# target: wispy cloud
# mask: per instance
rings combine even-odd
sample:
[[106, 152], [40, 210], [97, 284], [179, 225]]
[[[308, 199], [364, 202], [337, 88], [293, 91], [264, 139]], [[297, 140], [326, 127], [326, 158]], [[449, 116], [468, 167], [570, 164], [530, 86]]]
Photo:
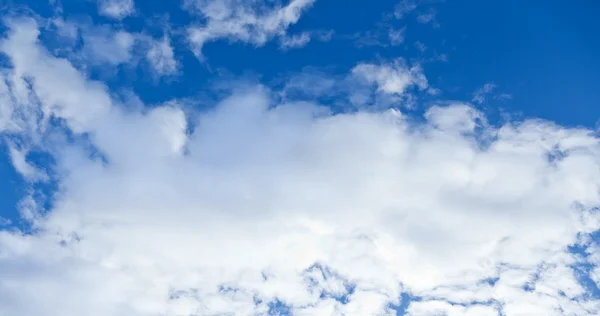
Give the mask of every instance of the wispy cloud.
[[427, 1], [411, 0], [401, 0], [396, 6], [394, 11], [394, 15], [396, 19], [403, 19], [410, 15], [416, 15], [416, 21], [421, 24], [431, 24], [434, 28], [439, 28], [440, 26], [436, 19], [436, 11], [431, 7], [425, 11], [418, 9], [424, 5], [422, 4], [428, 4]]
[[100, 14], [114, 19], [120, 20], [134, 13], [135, 11], [135, 7], [134, 0], [96, 0], [98, 5], [98, 9]]
[[353, 109], [401, 107], [406, 108], [411, 107], [413, 102], [418, 98], [418, 94], [430, 88], [422, 69], [418, 64], [409, 65], [405, 60], [400, 58], [392, 60], [381, 60], [374, 62], [360, 62], [343, 74], [321, 71], [311, 68], [306, 69], [300, 73], [291, 75], [285, 82], [283, 90], [281, 94], [284, 100], [294, 101], [310, 99], [331, 104], [336, 108]]
[[279, 44], [281, 49], [285, 50], [297, 48], [301, 48], [307, 45], [311, 40], [315, 40], [321, 42], [329, 42], [333, 37], [335, 31], [329, 30], [330, 31], [320, 30], [315, 31], [305, 31], [301, 33], [297, 34], [289, 35], [283, 35], [279, 37]]
[[417, 1], [415, 0], [401, 0], [401, 1], [397, 3], [394, 12], [394, 16], [398, 19], [404, 18], [405, 16], [413, 11], [417, 8]]
[[428, 11], [430, 12], [419, 14], [417, 17], [417, 21], [422, 24], [426, 24], [431, 22], [435, 22], [435, 18], [436, 14], [435, 11]]
[[487, 95], [491, 94], [493, 91], [497, 86], [497, 85], [491, 82], [485, 84], [480, 88], [479, 88], [473, 92], [473, 95], [472, 102], [480, 104], [484, 102], [486, 99]]
[[406, 27], [396, 28], [386, 24], [381, 24], [376, 29], [356, 33], [348, 37], [353, 40], [356, 46], [361, 47], [379, 46], [381, 47], [398, 46], [403, 44], [405, 40]]
[[185, 7], [193, 14], [200, 16], [205, 21], [201, 24], [188, 27], [188, 37], [197, 56], [202, 57], [202, 47], [208, 42], [220, 39], [250, 43], [259, 46], [263, 45], [271, 38], [285, 35], [287, 28], [299, 20], [302, 12], [306, 10], [313, 4], [314, 0], [292, 0], [286, 6], [273, 5], [269, 2], [263, 1], [244, 3], [246, 2], [211, 0], [207, 1], [201, 0], [188, 0]]
[[1, 217], [0, 218], [0, 227], [3, 226], [7, 226], [12, 224], [12, 221], [8, 219]]
[[388, 33], [389, 41], [392, 46], [396, 46], [401, 44], [404, 42], [405, 38], [404, 36], [406, 28], [404, 27], [399, 29], [389, 28]]
[[136, 36], [125, 31], [116, 31], [107, 26], [99, 27], [84, 28], [82, 32], [82, 39], [84, 44], [83, 49], [83, 53], [91, 63], [106, 63], [116, 65], [129, 62], [133, 56], [132, 51], [136, 41]]
[[496, 100], [510, 100], [514, 97], [510, 94], [506, 93], [500, 93], [502, 94], [495, 95], [494, 98]]
[[284, 36], [280, 38], [280, 47], [283, 49], [298, 48], [303, 47], [310, 42], [311, 38], [310, 33], [306, 32], [290, 36]]
[[471, 102], [479, 104], [485, 103], [489, 96], [494, 100], [508, 100], [512, 99], [512, 95], [507, 93], [494, 94], [495, 89], [496, 91], [497, 86], [494, 82], [489, 82], [484, 85], [473, 92], [473, 96]]
[[148, 49], [146, 55], [147, 61], [158, 76], [169, 75], [175, 74], [179, 68], [178, 62], [176, 61], [174, 51], [168, 35], [165, 35], [162, 39], [158, 40], [147, 38]]
[[427, 50], [427, 46], [423, 43], [419, 41], [416, 41], [414, 44], [415, 48], [416, 48], [422, 53], [426, 51]]

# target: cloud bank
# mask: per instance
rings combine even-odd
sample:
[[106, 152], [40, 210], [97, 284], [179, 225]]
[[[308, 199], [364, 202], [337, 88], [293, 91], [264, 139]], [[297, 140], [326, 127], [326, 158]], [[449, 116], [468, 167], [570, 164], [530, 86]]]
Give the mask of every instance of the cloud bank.
[[[600, 261], [592, 235], [599, 229], [600, 140], [594, 131], [583, 128], [567, 128], [542, 120], [511, 121], [499, 126], [488, 123], [485, 115], [464, 101], [432, 106], [419, 119], [406, 115], [401, 107], [370, 107], [335, 113], [314, 99], [283, 102], [279, 91], [260, 85], [237, 85], [210, 110], [192, 114], [174, 104], [133, 109], [120, 103], [105, 84], [88, 78], [68, 60], [54, 56], [38, 41], [39, 27], [33, 19], [8, 20], [9, 31], [0, 44], [0, 51], [11, 63], [0, 71], [0, 134], [12, 146], [11, 157], [17, 171], [33, 183], [53, 180], [58, 184], [49, 210], [33, 194], [22, 199], [21, 211], [31, 230], [0, 229], [0, 315], [128, 315], [396, 315], [401, 309], [405, 315], [599, 315], [600, 301], [594, 294]], [[229, 25], [234, 38], [259, 44], [297, 20], [299, 12], [312, 2], [299, 0], [260, 15], [244, 6], [232, 12], [222, 1], [195, 1], [189, 5], [207, 17], [207, 25], [190, 31], [197, 46], [222, 35], [216, 26]], [[399, 59], [380, 63], [360, 62], [336, 85], [359, 81], [369, 93], [404, 96], [410, 88], [429, 88], [422, 70]], [[175, 67], [155, 56], [172, 56], [167, 37], [147, 52], [160, 70]], [[41, 165], [31, 156], [36, 152], [49, 156], [51, 164]]]

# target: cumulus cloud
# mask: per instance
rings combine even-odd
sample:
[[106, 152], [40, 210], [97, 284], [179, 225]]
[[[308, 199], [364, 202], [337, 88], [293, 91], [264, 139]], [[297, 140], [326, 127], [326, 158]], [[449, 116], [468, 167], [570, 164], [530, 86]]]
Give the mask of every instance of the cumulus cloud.
[[[36, 128], [2, 128], [2, 135], [22, 139], [40, 138], [44, 141], [30, 144], [52, 156], [58, 191], [48, 212], [34, 212], [39, 206], [30, 198], [22, 203], [34, 215], [26, 217], [34, 229], [27, 233], [16, 230], [0, 230], [0, 315], [93, 315], [274, 315], [285, 310], [296, 315], [394, 315], [396, 307], [405, 304], [407, 315], [559, 315], [598, 315], [600, 301], [587, 290], [573, 267], [579, 264], [598, 265], [594, 241], [588, 236], [599, 228], [600, 140], [593, 131], [534, 120], [492, 126], [478, 110], [459, 102], [429, 107], [418, 121], [394, 109], [334, 113], [313, 101], [278, 103], [271, 89], [260, 86], [234, 88], [219, 104], [192, 120], [178, 106], [168, 105], [138, 110], [125, 108], [112, 98], [105, 84], [88, 79], [66, 60], [53, 57], [37, 40], [39, 32], [33, 20], [17, 20], [0, 44], [0, 52], [10, 59], [12, 67], [3, 69], [2, 113], [17, 113], [23, 104], [49, 121], [31, 120]], [[357, 65], [349, 74], [387, 94], [403, 95], [412, 87], [427, 89], [428, 83], [420, 68], [398, 60], [389, 63]], [[0, 117], [5, 126], [21, 126], [23, 120]], [[589, 255], [573, 254], [569, 246], [578, 246]]]
[[388, 94], [402, 95], [409, 87], [416, 86], [421, 89], [425, 89], [429, 86], [427, 80], [419, 65], [409, 67], [403, 59], [397, 59], [390, 63], [377, 64], [363, 63], [359, 64], [352, 69], [352, 74], [358, 78], [362, 79], [369, 83], [377, 86], [377, 90]]
[[283, 6], [274, 4], [269, 1], [254, 1], [250, 2], [237, 0], [188, 0], [185, 7], [191, 12], [201, 18], [202, 22], [188, 28], [189, 40], [197, 56], [201, 57], [204, 44], [213, 40], [223, 39], [253, 44], [260, 47], [273, 37], [284, 37], [289, 26], [295, 24], [299, 19], [302, 13], [312, 5], [315, 0], [293, 0]]
[[128, 16], [129, 16], [135, 12], [135, 7], [134, 0], [97, 0], [98, 10], [101, 15], [114, 19], [120, 20]]

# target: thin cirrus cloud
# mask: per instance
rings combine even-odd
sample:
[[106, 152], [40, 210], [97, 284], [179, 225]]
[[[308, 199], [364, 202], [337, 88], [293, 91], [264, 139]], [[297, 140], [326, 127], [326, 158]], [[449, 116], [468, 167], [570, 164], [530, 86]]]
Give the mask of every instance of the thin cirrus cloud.
[[[106, 84], [92, 79], [71, 61], [54, 55], [39, 38], [42, 27], [30, 17], [6, 20], [8, 31], [0, 42], [0, 53], [9, 60], [0, 73], [0, 135], [9, 142], [13, 166], [31, 183], [55, 180], [57, 190], [49, 207], [36, 194], [34, 184], [18, 206], [31, 229], [26, 232], [14, 228], [0, 230], [0, 315], [48, 316], [103, 315], [396, 315], [400, 309], [406, 315], [558, 315], [599, 315], [600, 305], [587, 284], [595, 282], [600, 261], [592, 235], [599, 227], [600, 140], [593, 129], [564, 127], [544, 120], [509, 121], [498, 126], [487, 121], [486, 115], [467, 102], [436, 102], [415, 119], [402, 105], [431, 86], [422, 67], [400, 58], [358, 62], [338, 76], [312, 70], [290, 78], [282, 89], [250, 83], [230, 86], [213, 108], [193, 114], [175, 102], [132, 109], [111, 96], [114, 91]], [[311, 2], [293, 1], [281, 7], [259, 11], [232, 1], [193, 1], [186, 7], [208, 17], [208, 23], [196, 30], [210, 35], [196, 45], [221, 38], [259, 44], [282, 33]], [[143, 56], [167, 73], [180, 69], [168, 36], [147, 47]], [[120, 64], [134, 58], [113, 49], [118, 58], [89, 54], [88, 63]], [[355, 108], [335, 112], [319, 101], [324, 94]], [[29, 154], [34, 151], [49, 155], [52, 164], [38, 164]], [[470, 103], [482, 103], [493, 89], [484, 87]], [[239, 26], [238, 33], [217, 33], [214, 26]], [[107, 30], [100, 38], [105, 48], [115, 38]], [[258, 16], [272, 17], [268, 25], [255, 21]], [[590, 270], [586, 283], [578, 265]], [[295, 91], [300, 98], [283, 97]]]

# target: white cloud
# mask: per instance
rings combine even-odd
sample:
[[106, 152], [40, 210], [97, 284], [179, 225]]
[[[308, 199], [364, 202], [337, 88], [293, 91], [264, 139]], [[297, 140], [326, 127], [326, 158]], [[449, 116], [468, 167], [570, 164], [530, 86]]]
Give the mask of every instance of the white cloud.
[[436, 61], [447, 62], [448, 60], [448, 56], [445, 54], [436, 54], [432, 60]]
[[[79, 65], [86, 67], [93, 66], [114, 66], [125, 65], [136, 66], [140, 60], [145, 59], [150, 67], [149, 68], [156, 77], [175, 75], [179, 68], [169, 34], [166, 30], [162, 38], [156, 38], [144, 33], [128, 32], [110, 25], [91, 25], [58, 19], [54, 19], [50, 22], [56, 29], [56, 35], [71, 40], [70, 46], [65, 43], [64, 47], [70, 47], [68, 57]], [[79, 39], [80, 34], [83, 45], [80, 49], [76, 48], [75, 41]]]
[[417, 91], [422, 91], [428, 88], [427, 79], [419, 65], [408, 65], [403, 59], [399, 58], [390, 61], [382, 60], [377, 63], [369, 62], [360, 62], [345, 74], [335, 74], [307, 68], [300, 73], [291, 75], [287, 78], [283, 90], [280, 94], [284, 100], [318, 100], [334, 107], [347, 109], [360, 108], [383, 109], [393, 107], [401, 107], [410, 108], [418, 97]]
[[100, 14], [107, 17], [119, 20], [131, 15], [135, 12], [135, 7], [134, 0], [97, 0], [98, 8]]
[[437, 300], [439, 301], [428, 301], [416, 302], [410, 305], [407, 311], [407, 315], [411, 316], [422, 315], [445, 315], [452, 316], [456, 315], [473, 316], [498, 316], [498, 309], [493, 306], [488, 306], [481, 304], [477, 304], [464, 306], [451, 304], [447, 302]]
[[202, 47], [208, 42], [220, 39], [243, 42], [261, 46], [273, 37], [284, 36], [288, 27], [298, 21], [301, 14], [313, 4], [314, 0], [292, 0], [286, 6], [272, 5], [268, 1], [258, 1], [248, 2], [236, 0], [188, 0], [185, 5], [188, 10], [198, 15], [205, 21], [200, 25], [188, 27], [189, 39], [197, 56], [202, 56]]
[[279, 44], [281, 49], [286, 50], [296, 48], [300, 48], [305, 46], [312, 40], [316, 40], [322, 42], [329, 42], [332, 38], [335, 32], [331, 30], [328, 31], [324, 30], [317, 30], [315, 31], [308, 31], [302, 32], [298, 34], [290, 35], [284, 34], [279, 37]]
[[3, 74], [0, 78], [0, 132], [6, 132], [4, 131], [15, 129], [18, 125], [13, 120], [13, 107], [11, 104], [13, 100], [11, 98], [11, 93], [6, 83]]
[[510, 94], [506, 93], [500, 93], [502, 94], [495, 95], [494, 98], [496, 100], [510, 100], [514, 97]]
[[280, 39], [280, 46], [282, 49], [299, 48], [303, 47], [309, 43], [311, 39], [310, 33], [308, 32], [304, 32], [302, 33], [290, 36], [282, 36]]
[[58, 36], [72, 41], [77, 39], [79, 35], [79, 30], [77, 25], [71, 21], [67, 21], [60, 17], [59, 17], [48, 20], [50, 24], [56, 28], [56, 33]]
[[417, 49], [422, 53], [426, 51], [427, 50], [427, 46], [423, 43], [419, 41], [416, 41], [414, 44]]
[[[394, 15], [397, 19], [401, 19], [413, 13], [419, 7], [427, 3], [427, 1], [411, 0], [401, 0], [396, 6], [394, 11]], [[439, 23], [435, 20], [436, 14], [436, 10], [430, 9], [426, 12], [417, 13], [416, 18], [417, 22], [421, 24], [426, 24], [431, 23], [432, 27], [438, 28], [440, 27]]]
[[321, 30], [313, 32], [313, 34], [319, 41], [324, 42], [328, 42], [334, 37], [332, 36], [336, 33], [332, 30]]
[[391, 45], [395, 46], [399, 45], [403, 43], [405, 38], [404, 37], [405, 30], [406, 28], [405, 27], [400, 29], [396, 29], [390, 28], [388, 31], [388, 35]]
[[399, 19], [403, 18], [406, 15], [410, 13], [416, 9], [417, 7], [417, 1], [413, 0], [401, 0], [396, 6], [394, 13], [395, 17]]
[[441, 94], [441, 90], [437, 88], [431, 87], [430, 87], [427, 89], [427, 93], [434, 96]]
[[[398, 304], [401, 291], [421, 298], [408, 306], [408, 315], [488, 315], [503, 310], [506, 315], [551, 315], [555, 314], [598, 315], [600, 304], [577, 280], [571, 266], [583, 260], [566, 249], [600, 227], [600, 216], [594, 208], [600, 205], [600, 141], [592, 130], [567, 128], [536, 119], [496, 127], [486, 124], [483, 114], [460, 102], [428, 109], [420, 122], [409, 118], [397, 110], [372, 111], [332, 114], [312, 101], [278, 104], [267, 87], [254, 87], [235, 90], [210, 111], [201, 114], [190, 134], [185, 113], [175, 106], [160, 106], [144, 111], [126, 110], [110, 97], [106, 87], [83, 76], [66, 60], [53, 57], [36, 40], [38, 33], [33, 21], [14, 21], [9, 38], [0, 42], [0, 51], [8, 56], [15, 68], [5, 70], [7, 85], [20, 89], [4, 89], [12, 101], [22, 89], [32, 97], [22, 101], [45, 115], [63, 121], [65, 128], [36, 129], [45, 141], [43, 149], [54, 158], [59, 191], [48, 214], [36, 213], [36, 200], [25, 200], [35, 232], [0, 231], [0, 315], [46, 316], [103, 315], [269, 315], [269, 302], [280, 301], [297, 315], [393, 315], [390, 304]], [[385, 93], [404, 95], [409, 87], [428, 88], [422, 70], [398, 60], [391, 63], [357, 65], [351, 73]], [[90, 147], [98, 151], [104, 159], [91, 158]], [[67, 131], [74, 140], [66, 142], [59, 136]], [[10, 101], [11, 112], [22, 105]]]
[[88, 60], [93, 63], [105, 63], [117, 65], [129, 62], [133, 56], [132, 51], [136, 41], [136, 37], [132, 34], [124, 31], [114, 30], [107, 26], [102, 27], [84, 28], [82, 36], [84, 45], [83, 52]]
[[404, 43], [406, 30], [406, 27], [399, 28], [395, 28], [388, 25], [380, 25], [374, 30], [370, 30], [362, 32], [358, 32], [352, 35], [346, 37], [355, 41], [355, 43], [358, 47], [373, 46], [387, 47], [390, 46], [398, 46]]
[[339, 92], [338, 81], [334, 76], [309, 68], [300, 73], [290, 76], [286, 80], [285, 85], [281, 93], [283, 98], [285, 99], [290, 95], [295, 95], [299, 94], [303, 97], [307, 97], [311, 99], [317, 98], [323, 96], [328, 96], [336, 94]]
[[485, 84], [480, 88], [477, 89], [473, 94], [472, 102], [480, 104], [484, 102], [486, 98], [486, 95], [490, 94], [497, 87], [496, 84], [490, 82]]
[[364, 79], [367, 82], [376, 85], [379, 91], [389, 94], [401, 95], [405, 93], [406, 89], [416, 85], [420, 89], [426, 89], [428, 86], [427, 80], [423, 73], [421, 68], [417, 65], [409, 67], [403, 59], [397, 59], [390, 63], [385, 63], [378, 65], [365, 63], [359, 64], [353, 68], [352, 72], [356, 77]]
[[148, 61], [154, 70], [158, 75], [170, 75], [176, 73], [178, 69], [178, 64], [175, 58], [173, 47], [171, 45], [169, 37], [165, 35], [162, 40], [157, 40], [149, 39], [148, 42], [149, 48], [147, 52], [146, 57]]
[[0, 227], [3, 226], [7, 226], [11, 224], [12, 222], [11, 220], [1, 217], [0, 218]]
[[[110, 105], [110, 98], [106, 93], [104, 86], [96, 82], [89, 82], [84, 80], [85, 76], [72, 67], [67, 60], [53, 57], [49, 52], [38, 45], [39, 32], [36, 24], [32, 19], [10, 20], [11, 34], [10, 39], [0, 42], [0, 51], [11, 58], [11, 62], [16, 70], [6, 75], [5, 79], [13, 89], [11, 95], [17, 101], [18, 107], [13, 107], [11, 112], [15, 113], [27, 109], [18, 116], [22, 119], [17, 121], [28, 125], [28, 130], [33, 129], [30, 125], [35, 124], [38, 115], [46, 122], [52, 115], [65, 119], [69, 128], [79, 132], [88, 125], [97, 120], [100, 114], [108, 110]], [[38, 110], [31, 103], [35, 98], [28, 89], [29, 84], [33, 87], [40, 102]]]
[[427, 13], [419, 14], [417, 17], [417, 21], [422, 24], [426, 24], [431, 22], [435, 22], [435, 18], [436, 14], [435, 11], [431, 11]]
[[482, 120], [482, 115], [471, 107], [458, 104], [453, 106], [444, 108], [442, 107], [435, 106], [429, 109], [425, 115], [431, 125], [441, 130], [448, 130], [462, 132], [471, 132], [481, 123], [477, 121]]
[[17, 148], [13, 145], [9, 146], [9, 153], [12, 164], [18, 173], [23, 177], [29, 181], [33, 182], [46, 180], [48, 177], [43, 171], [38, 169], [32, 165], [27, 161], [27, 150], [21, 150]]
[[[349, 37], [355, 40], [355, 44], [359, 47], [370, 46], [380, 46], [385, 47], [386, 43], [380, 38], [382, 37], [381, 32], [377, 31], [368, 31], [364, 32], [358, 32]], [[388, 41], [390, 36], [389, 31], [384, 35]]]

